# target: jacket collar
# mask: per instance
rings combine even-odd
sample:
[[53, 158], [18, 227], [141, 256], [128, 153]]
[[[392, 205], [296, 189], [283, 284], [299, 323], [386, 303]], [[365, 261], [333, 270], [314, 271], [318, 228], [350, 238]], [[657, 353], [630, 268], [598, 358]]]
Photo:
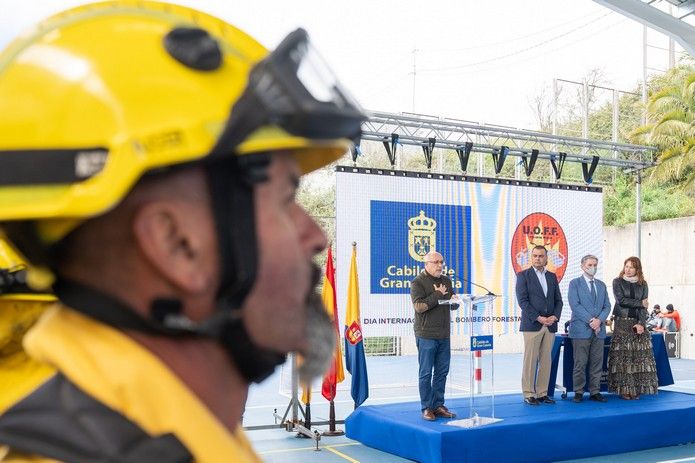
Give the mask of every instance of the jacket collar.
[[240, 427], [232, 435], [196, 396], [154, 355], [123, 333], [64, 307], [57, 305], [47, 311], [25, 338], [25, 348], [31, 357], [55, 367], [85, 392], [113, 409], [122, 413], [152, 435], [173, 432], [194, 455], [196, 461], [236, 461], [259, 462]]

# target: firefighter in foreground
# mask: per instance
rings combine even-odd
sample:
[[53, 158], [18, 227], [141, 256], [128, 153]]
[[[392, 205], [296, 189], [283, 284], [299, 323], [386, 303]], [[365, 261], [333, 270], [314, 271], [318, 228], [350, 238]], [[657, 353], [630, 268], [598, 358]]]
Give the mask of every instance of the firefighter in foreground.
[[37, 287], [49, 280], [60, 303], [48, 310], [25, 337], [24, 346], [30, 357], [58, 371], [0, 417], [0, 441], [9, 462], [34, 457], [63, 461], [176, 462], [258, 462], [239, 424], [249, 384], [263, 380], [293, 351], [305, 356], [300, 374], [305, 378], [320, 376], [330, 360], [334, 345], [332, 325], [314, 289], [320, 274], [311, 259], [327, 245], [325, 235], [294, 198], [301, 175], [338, 159], [359, 135], [364, 115], [315, 52], [303, 30], [294, 31], [271, 54], [247, 35], [223, 21], [185, 7], [152, 2], [123, 0], [79, 7], [54, 16], [12, 43], [0, 56], [0, 226], [4, 235], [30, 263], [28, 281]]

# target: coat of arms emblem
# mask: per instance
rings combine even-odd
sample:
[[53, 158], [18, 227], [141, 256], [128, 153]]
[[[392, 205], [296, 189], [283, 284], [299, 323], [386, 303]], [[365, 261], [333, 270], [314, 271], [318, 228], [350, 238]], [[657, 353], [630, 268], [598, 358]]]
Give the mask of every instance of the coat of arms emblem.
[[430, 252], [436, 250], [436, 228], [437, 224], [435, 220], [426, 216], [422, 209], [417, 217], [411, 217], [408, 221], [408, 248], [410, 256], [415, 260], [419, 262], [424, 262], [425, 255]]

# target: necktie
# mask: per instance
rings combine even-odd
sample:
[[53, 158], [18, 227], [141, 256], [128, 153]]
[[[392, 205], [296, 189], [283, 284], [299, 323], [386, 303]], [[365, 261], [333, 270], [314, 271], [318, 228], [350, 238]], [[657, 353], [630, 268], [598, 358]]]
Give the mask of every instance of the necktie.
[[594, 280], [592, 280], [594, 279], [590, 280], [590, 292], [594, 302], [596, 302], [597, 296]]

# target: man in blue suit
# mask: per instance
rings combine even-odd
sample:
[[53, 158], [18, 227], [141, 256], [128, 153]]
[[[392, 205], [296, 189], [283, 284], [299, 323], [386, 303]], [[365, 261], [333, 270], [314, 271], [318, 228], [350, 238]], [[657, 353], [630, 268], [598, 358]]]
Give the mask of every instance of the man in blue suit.
[[532, 249], [532, 267], [517, 273], [516, 292], [517, 301], [521, 309], [521, 322], [520, 329], [524, 337], [524, 356], [522, 374], [522, 389], [525, 403], [531, 405], [537, 405], [541, 403], [554, 404], [554, 400], [547, 395], [551, 365], [551, 353], [554, 342], [554, 334], [557, 330], [557, 323], [560, 318], [563, 304], [556, 275], [545, 268], [547, 263], [547, 249], [539, 244]]
[[572, 311], [569, 330], [574, 356], [573, 376], [574, 402], [578, 403], [582, 402], [586, 381], [586, 366], [589, 362], [589, 399], [598, 402], [607, 402], [606, 398], [600, 394], [600, 382], [602, 371], [606, 330], [605, 322], [609, 316], [611, 308], [606, 286], [603, 282], [595, 278], [598, 263], [598, 259], [592, 255], [585, 255], [580, 262], [583, 275], [572, 280], [569, 285], [568, 294], [569, 303]]

